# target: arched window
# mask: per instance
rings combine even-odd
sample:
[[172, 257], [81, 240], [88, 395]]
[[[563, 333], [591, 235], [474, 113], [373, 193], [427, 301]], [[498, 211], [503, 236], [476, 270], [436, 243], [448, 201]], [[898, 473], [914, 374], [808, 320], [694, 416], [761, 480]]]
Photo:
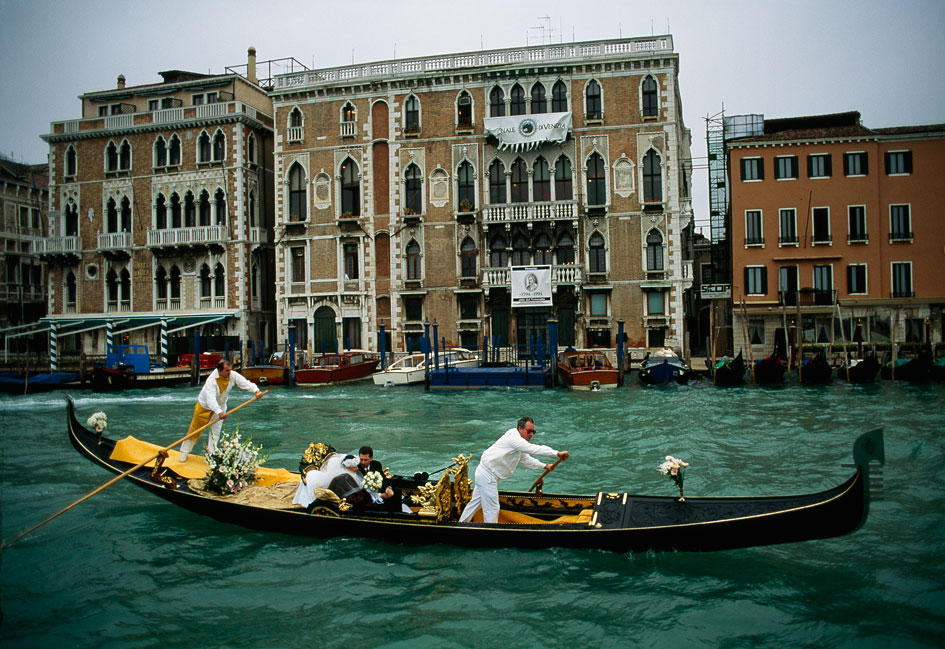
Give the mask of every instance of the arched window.
[[352, 122], [356, 121], [356, 111], [354, 106], [351, 102], [347, 102], [344, 106], [342, 110], [342, 121], [347, 122]]
[[119, 231], [118, 226], [118, 215], [116, 202], [113, 198], [109, 198], [106, 207], [106, 233], [115, 233]]
[[405, 124], [404, 129], [406, 133], [416, 133], [420, 131], [420, 104], [417, 96], [411, 95], [406, 99], [404, 106], [404, 120]]
[[555, 200], [561, 201], [564, 200], [573, 200], [572, 169], [570, 161], [566, 156], [560, 156], [557, 161], [555, 167]]
[[131, 144], [125, 139], [122, 143], [119, 154], [119, 170], [126, 171], [131, 169]]
[[663, 238], [658, 229], [654, 228], [648, 232], [646, 239], [646, 249], [647, 271], [662, 271], [664, 268], [663, 255]]
[[500, 160], [496, 159], [490, 164], [489, 175], [490, 204], [503, 204], [507, 202], [506, 193], [506, 176], [504, 166]]
[[299, 163], [293, 163], [289, 170], [288, 176], [289, 182], [289, 222], [305, 221], [307, 217], [306, 190], [306, 183], [304, 170]]
[[249, 196], [248, 209], [249, 207], [249, 227], [256, 227], [256, 198], [255, 191], [250, 191]]
[[209, 265], [203, 264], [200, 270], [200, 297], [203, 299], [209, 299], [212, 295], [212, 289], [211, 274]]
[[661, 159], [659, 155], [654, 150], [650, 149], [644, 156], [643, 165], [643, 189], [644, 201], [662, 201]]
[[604, 165], [602, 157], [599, 154], [595, 153], [588, 158], [587, 165], [587, 204], [591, 206], [602, 206], [606, 204], [606, 191]]
[[554, 85], [552, 92], [552, 112], [567, 112], [569, 109], [567, 97], [567, 88], [563, 81], [558, 80]]
[[211, 219], [210, 215], [211, 209], [209, 193], [205, 190], [201, 192], [199, 203], [199, 226], [209, 226], [211, 223]]
[[184, 208], [184, 227], [189, 228], [196, 226], [196, 210], [195, 199], [192, 192], [188, 191], [185, 195]]
[[119, 295], [119, 311], [130, 311], [131, 293], [131, 285], [130, 274], [127, 268], [123, 268], [120, 274], [119, 281], [120, 292]]
[[490, 266], [494, 268], [505, 268], [508, 264], [508, 256], [507, 243], [505, 237], [501, 235], [495, 235], [490, 242]]
[[465, 237], [460, 246], [461, 256], [461, 277], [476, 277], [476, 259], [477, 251], [476, 246], [471, 237]]
[[548, 164], [544, 157], [540, 156], [535, 161], [533, 171], [533, 200], [536, 202], [551, 201], [550, 177]]
[[422, 190], [421, 173], [419, 167], [412, 162], [407, 168], [404, 175], [405, 181], [405, 214], [421, 214], [422, 210]]
[[167, 274], [162, 265], [157, 271], [155, 281], [155, 293], [158, 304], [158, 308], [166, 308], [167, 306], [166, 302], [168, 295], [168, 289]]
[[556, 253], [556, 257], [558, 265], [573, 264], [575, 260], [574, 245], [573, 237], [567, 232], [563, 232], [558, 238]]
[[119, 288], [118, 275], [114, 269], [110, 269], [106, 275], [106, 292], [107, 310], [116, 311], [118, 307], [119, 295]]
[[547, 265], [552, 264], [552, 260], [551, 239], [547, 233], [542, 232], [538, 234], [534, 241], [534, 264]]
[[254, 300], [258, 299], [259, 268], [257, 263], [253, 263], [251, 267], [251, 298]]
[[604, 237], [599, 232], [595, 232], [589, 239], [589, 269], [591, 273], [602, 273], [606, 272], [606, 258]]
[[118, 149], [114, 142], [109, 142], [106, 148], [105, 154], [106, 162], [106, 172], [116, 172], [118, 169]]
[[65, 236], [78, 236], [78, 227], [79, 223], [78, 216], [78, 209], [76, 204], [70, 200], [66, 207], [65, 214]]
[[303, 120], [301, 111], [297, 106], [290, 112], [289, 119], [289, 128], [301, 128]]
[[212, 153], [210, 136], [204, 130], [198, 138], [198, 163], [210, 162]]
[[176, 265], [171, 267], [170, 276], [170, 297], [172, 301], [172, 307], [173, 305], [173, 301], [176, 300], [176, 305], [178, 309], [180, 305], [181, 289], [181, 274], [179, 269]]
[[472, 127], [472, 101], [468, 92], [464, 90], [459, 95], [457, 103], [457, 125], [460, 127]]
[[224, 268], [221, 263], [217, 263], [214, 270], [214, 295], [219, 298], [225, 297], [226, 291], [226, 276]]
[[459, 167], [457, 171], [457, 201], [458, 211], [463, 212], [470, 212], [474, 210], [476, 206], [474, 171], [473, 167], [468, 161], [464, 161]]
[[77, 170], [77, 157], [75, 149], [71, 144], [66, 150], [65, 159], [65, 177], [72, 178], [76, 176]]
[[359, 167], [351, 158], [347, 158], [341, 165], [341, 207], [343, 216], [360, 216], [361, 212], [360, 197], [360, 190]]
[[222, 162], [225, 157], [225, 136], [221, 130], [217, 130], [213, 139], [213, 160], [216, 162]]
[[181, 205], [179, 196], [176, 192], [171, 195], [171, 228], [179, 228], [182, 226], [181, 211]]
[[75, 274], [71, 271], [69, 271], [66, 277], [66, 287], [65, 294], [66, 308], [74, 312], [76, 310], [77, 294], [77, 283]]
[[408, 244], [406, 248], [407, 276], [407, 280], [417, 280], [421, 279], [421, 249], [419, 243], [415, 240], [411, 240]]
[[254, 134], [251, 133], [248, 138], [247, 143], [247, 160], [250, 165], [255, 165], [257, 162], [257, 141]]
[[541, 82], [537, 82], [532, 86], [531, 93], [531, 113], [534, 114], [547, 113], [547, 104], [545, 87]]
[[132, 227], [132, 217], [130, 201], [126, 195], [121, 202], [120, 225], [120, 232], [130, 232]]
[[167, 166], [167, 144], [163, 137], [159, 135], [155, 141], [154, 150], [154, 166], [157, 168], [162, 168]]
[[169, 155], [169, 166], [180, 166], [181, 162], [181, 143], [179, 137], [175, 134], [170, 138]]
[[516, 158], [511, 167], [511, 203], [521, 203], [528, 202], [528, 177], [525, 162], [520, 158]]
[[490, 117], [500, 117], [505, 116], [505, 109], [504, 92], [498, 85], [490, 91]]
[[[227, 222], [227, 213], [225, 197], [222, 189], [217, 189], [214, 199], [215, 207], [215, 225], [225, 225]], [[252, 210], [252, 203], [250, 207]]]
[[509, 114], [513, 116], [526, 114], [525, 94], [524, 89], [517, 83], [511, 88], [510, 95]]
[[657, 83], [652, 76], [647, 75], [642, 82], [642, 113], [644, 117], [658, 116], [659, 109], [658, 106], [659, 99], [658, 94], [658, 87]]
[[167, 209], [166, 200], [163, 194], [158, 194], [155, 203], [155, 229], [167, 229]]
[[596, 80], [591, 80], [586, 87], [586, 119], [592, 119], [597, 120], [602, 119], [602, 110], [601, 91], [600, 86]]
[[530, 261], [529, 245], [528, 241], [524, 235], [518, 233], [513, 242], [512, 258], [511, 259], [513, 266], [529, 265]]

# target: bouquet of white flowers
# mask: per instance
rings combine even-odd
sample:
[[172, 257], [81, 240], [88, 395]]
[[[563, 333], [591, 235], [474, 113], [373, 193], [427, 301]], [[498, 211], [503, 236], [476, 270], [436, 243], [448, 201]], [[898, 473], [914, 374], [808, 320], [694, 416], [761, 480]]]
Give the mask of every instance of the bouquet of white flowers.
[[383, 485], [383, 477], [378, 471], [371, 471], [366, 474], [363, 479], [363, 487], [371, 491], [379, 493], [382, 489]]
[[95, 431], [101, 433], [107, 427], [107, 415], [103, 412], [99, 411], [92, 414], [87, 420], [87, 425], [94, 428]]
[[269, 455], [259, 456], [263, 446], [253, 446], [251, 438], [241, 443], [238, 429], [231, 435], [222, 429], [215, 453], [206, 452], [205, 457], [208, 469], [206, 480], [206, 489], [221, 494], [234, 494], [255, 482], [258, 466], [267, 460]]
[[664, 462], [659, 465], [658, 469], [662, 474], [666, 475], [678, 486], [680, 493], [680, 502], [684, 501], [683, 489], [685, 469], [689, 464], [680, 459], [667, 455]]

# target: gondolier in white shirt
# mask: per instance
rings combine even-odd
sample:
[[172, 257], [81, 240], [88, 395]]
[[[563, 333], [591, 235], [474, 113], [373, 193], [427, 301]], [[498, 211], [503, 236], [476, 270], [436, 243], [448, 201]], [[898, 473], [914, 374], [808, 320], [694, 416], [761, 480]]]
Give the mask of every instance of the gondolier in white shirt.
[[[216, 446], [224, 420], [227, 416], [227, 399], [234, 386], [253, 393], [257, 399], [262, 396], [257, 386], [233, 370], [230, 361], [224, 360], [219, 363], [216, 368], [209, 376], [200, 392], [188, 433], [192, 432], [205, 425], [216, 415], [217, 419], [210, 427], [207, 449], [213, 454], [216, 450]], [[199, 438], [199, 436], [181, 443], [180, 462], [186, 462], [191, 451]]]
[[498, 523], [499, 506], [498, 495], [498, 481], [510, 477], [519, 464], [531, 469], [551, 471], [554, 467], [550, 464], [544, 464], [530, 455], [555, 456], [562, 460], [567, 459], [570, 454], [566, 451], [558, 451], [548, 446], [532, 444], [530, 440], [535, 432], [534, 420], [526, 415], [518, 421], [516, 428], [510, 429], [483, 453], [475, 473], [475, 486], [470, 501], [464, 509], [459, 522], [471, 522], [476, 512], [481, 509], [484, 523]]

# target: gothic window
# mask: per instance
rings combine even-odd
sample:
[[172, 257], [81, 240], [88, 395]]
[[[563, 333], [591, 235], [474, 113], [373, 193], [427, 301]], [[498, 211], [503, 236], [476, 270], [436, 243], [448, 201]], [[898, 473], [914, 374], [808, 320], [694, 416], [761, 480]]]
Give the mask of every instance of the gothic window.
[[552, 112], [568, 112], [567, 87], [563, 82], [559, 80], [554, 84], [552, 91]]
[[500, 87], [496, 86], [490, 91], [490, 117], [500, 117], [505, 116], [505, 109], [504, 92]]
[[181, 162], [181, 143], [179, 137], [175, 134], [170, 138], [169, 155], [169, 166], [179, 166]]
[[247, 160], [250, 165], [255, 165], [257, 162], [257, 142], [256, 138], [254, 134], [250, 134], [247, 141]]
[[422, 190], [421, 173], [419, 167], [412, 162], [407, 168], [404, 175], [405, 181], [405, 214], [421, 214], [423, 205], [422, 196]]
[[195, 199], [192, 192], [188, 191], [185, 195], [184, 208], [184, 227], [189, 228], [196, 226], [196, 210]]
[[131, 166], [131, 144], [126, 140], [124, 140], [121, 145], [119, 153], [119, 160], [118, 162], [119, 170], [124, 171], [130, 170]]
[[294, 163], [290, 168], [288, 176], [289, 182], [289, 222], [305, 221], [307, 217], [305, 172], [299, 163]]
[[587, 165], [587, 204], [591, 206], [602, 206], [606, 204], [606, 189], [604, 165], [602, 157], [599, 154], [595, 153], [588, 158]]
[[130, 232], [132, 227], [131, 223], [132, 221], [131, 206], [130, 201], [127, 196], [122, 198], [120, 216], [120, 232]]
[[105, 160], [106, 164], [105, 166], [106, 172], [116, 172], [118, 169], [118, 149], [114, 142], [109, 142], [105, 151]]
[[572, 175], [572, 170], [570, 161], [565, 155], [558, 158], [555, 167], [555, 200], [572, 200], [573, 196]]
[[211, 220], [210, 215], [211, 209], [209, 193], [205, 190], [201, 192], [199, 203], [199, 226], [209, 226]]
[[199, 279], [200, 283], [200, 298], [208, 298], [212, 297], [212, 286], [210, 268], [206, 263], [201, 266]]
[[[227, 214], [225, 198], [222, 188], [216, 190], [214, 200], [216, 217], [215, 220], [216, 225], [225, 225], [227, 221]], [[253, 206], [252, 203], [253, 199], [251, 193], [250, 200], [250, 210]], [[250, 219], [252, 224], [253, 219], [251, 214]]]
[[504, 166], [500, 160], [496, 159], [491, 163], [489, 174], [490, 204], [502, 204], [506, 203], [506, 176]]
[[547, 233], [541, 233], [535, 238], [534, 245], [534, 264], [547, 265], [552, 264], [552, 260], [551, 239]]
[[644, 201], [662, 201], [661, 157], [652, 149], [645, 154], [643, 162], [643, 187]]
[[523, 203], [528, 202], [528, 176], [525, 163], [521, 158], [516, 158], [511, 167], [511, 203]]
[[550, 186], [550, 177], [548, 164], [544, 157], [540, 156], [535, 160], [533, 172], [533, 200], [536, 202], [547, 201], [551, 201]]
[[513, 116], [526, 114], [526, 110], [525, 93], [523, 88], [519, 84], [515, 84], [510, 91], [510, 95], [509, 114]]
[[74, 178], [77, 173], [77, 156], [75, 148], [71, 145], [67, 149], [65, 155], [65, 177], [70, 178]]
[[604, 238], [599, 232], [595, 232], [589, 239], [589, 269], [591, 273], [602, 273], [606, 272], [606, 255]]
[[167, 147], [166, 142], [163, 137], [159, 135], [155, 141], [154, 150], [154, 167], [159, 168], [167, 166]]
[[468, 161], [464, 161], [459, 167], [457, 171], [457, 191], [458, 211], [467, 212], [474, 210], [476, 206], [474, 171], [473, 167]]
[[461, 277], [476, 277], [476, 256], [477, 252], [476, 245], [470, 237], [465, 237], [461, 244]]
[[501, 235], [495, 235], [490, 242], [490, 266], [494, 268], [502, 268], [508, 266], [508, 258], [507, 243], [505, 237]]
[[179, 228], [182, 226], [181, 211], [181, 205], [179, 196], [176, 192], [171, 195], [171, 228]]
[[157, 271], [155, 281], [155, 289], [156, 299], [160, 302], [166, 301], [168, 288], [166, 271], [161, 265]]
[[405, 124], [404, 129], [406, 133], [415, 133], [420, 131], [420, 103], [416, 96], [412, 95], [406, 99], [404, 106], [404, 120]]
[[556, 254], [557, 264], [561, 265], [568, 264], [573, 264], [575, 260], [574, 245], [573, 237], [567, 232], [563, 232], [558, 239]]
[[513, 242], [512, 261], [512, 266], [521, 266], [530, 264], [530, 259], [529, 244], [524, 235], [520, 234], [516, 236]]
[[547, 113], [547, 104], [545, 88], [541, 82], [537, 82], [532, 86], [531, 93], [531, 113], [534, 114]]
[[658, 87], [657, 83], [652, 76], [647, 75], [642, 82], [642, 112], [644, 117], [651, 117], [658, 116], [659, 112], [659, 102]]
[[225, 157], [225, 136], [221, 130], [217, 130], [213, 139], [213, 160], [216, 162], [222, 162]]
[[421, 279], [421, 249], [419, 243], [415, 240], [411, 240], [407, 246], [406, 250], [407, 276], [407, 280], [417, 280]]
[[360, 189], [359, 170], [358, 166], [351, 158], [347, 158], [341, 165], [341, 207], [343, 216], [360, 216], [361, 212], [360, 199]]
[[198, 163], [210, 162], [212, 153], [210, 136], [204, 130], [198, 138]]
[[595, 80], [591, 80], [586, 87], [586, 119], [593, 120], [597, 120], [602, 119], [602, 108], [601, 91], [599, 83]]
[[226, 277], [224, 268], [221, 263], [217, 263], [214, 270], [214, 295], [217, 297], [224, 297], [226, 292]]
[[658, 229], [654, 228], [649, 231], [646, 238], [647, 271], [662, 271], [664, 268], [663, 255], [663, 238]]
[[468, 91], [462, 91], [458, 97], [457, 106], [457, 125], [460, 127], [472, 127], [472, 101]]
[[78, 210], [77, 205], [71, 201], [66, 205], [65, 216], [65, 236], [78, 236], [78, 227], [79, 223], [78, 218]]
[[118, 215], [116, 202], [113, 198], [109, 198], [106, 207], [106, 233], [114, 233], [118, 232]]

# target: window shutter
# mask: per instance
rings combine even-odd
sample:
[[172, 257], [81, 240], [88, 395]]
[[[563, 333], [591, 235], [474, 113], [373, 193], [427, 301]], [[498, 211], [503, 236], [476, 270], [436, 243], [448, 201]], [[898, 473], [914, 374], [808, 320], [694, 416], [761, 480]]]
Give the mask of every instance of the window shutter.
[[747, 173], [747, 159], [740, 159], [740, 166], [741, 180], [744, 181], [746, 180]]
[[767, 289], [767, 268], [763, 266], [760, 270], [761, 281], [760, 292], [762, 294], [767, 294], [768, 290]]
[[764, 180], [764, 158], [758, 158], [757, 161], [758, 180]]
[[827, 153], [824, 157], [824, 166], [825, 176], [830, 177], [832, 176], [831, 159], [831, 155]]
[[891, 155], [888, 151], [884, 155], [884, 166], [885, 174], [889, 176], [891, 169]]
[[864, 152], [864, 153], [860, 154], [861, 164], [861, 173], [864, 175], [868, 175], [869, 171], [868, 170], [868, 154]]
[[908, 151], [903, 154], [904, 160], [904, 172], [911, 174], [913, 170], [912, 159], [912, 155], [911, 151]]
[[750, 292], [749, 277], [750, 279], [750, 270], [747, 266], [744, 270], [744, 293], [747, 294]]
[[807, 155], [807, 174], [809, 178], [813, 177], [813, 163], [814, 157], [811, 155]]

